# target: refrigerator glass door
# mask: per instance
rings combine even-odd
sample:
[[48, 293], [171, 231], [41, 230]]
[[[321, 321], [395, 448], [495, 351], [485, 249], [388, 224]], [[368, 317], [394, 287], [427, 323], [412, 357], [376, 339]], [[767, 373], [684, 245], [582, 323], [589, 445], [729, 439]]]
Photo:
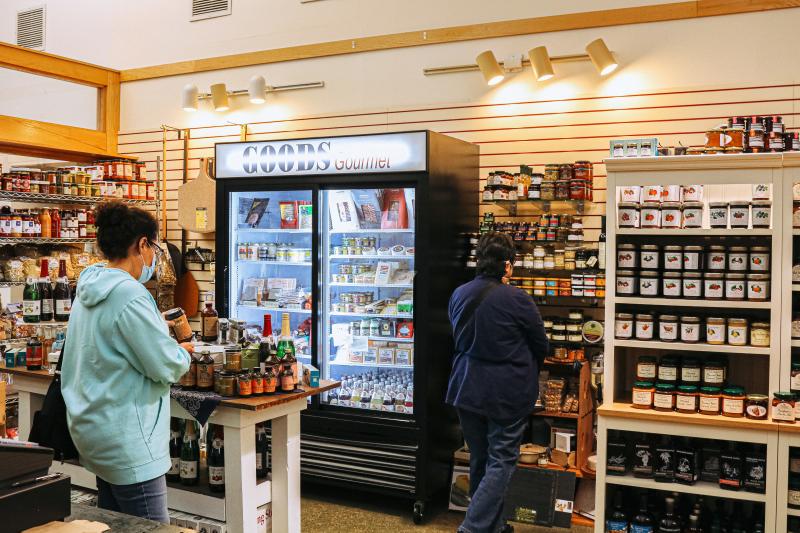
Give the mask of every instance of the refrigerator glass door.
[[320, 207], [321, 300], [320, 351], [321, 377], [343, 381], [339, 389], [323, 395], [321, 403], [356, 409], [382, 411], [406, 415], [413, 414], [414, 398], [413, 385], [414, 351], [415, 188], [321, 190]]
[[312, 254], [312, 192], [308, 190], [283, 190], [279, 191], [231, 192], [229, 199], [230, 226], [231, 230], [229, 257], [229, 299], [230, 321], [238, 320], [242, 326], [264, 328], [266, 314], [271, 315], [271, 324], [276, 340], [280, 334], [282, 313], [288, 313], [298, 361], [311, 364]]

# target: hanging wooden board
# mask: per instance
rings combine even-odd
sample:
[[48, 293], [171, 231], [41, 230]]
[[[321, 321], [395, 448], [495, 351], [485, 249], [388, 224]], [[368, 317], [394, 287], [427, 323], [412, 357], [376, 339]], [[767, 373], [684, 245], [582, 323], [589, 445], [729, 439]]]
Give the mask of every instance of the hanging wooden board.
[[216, 207], [216, 183], [209, 175], [207, 171], [209, 159], [203, 158], [200, 163], [200, 168], [197, 178], [179, 187], [178, 192], [178, 225], [185, 230], [197, 233], [215, 233]]

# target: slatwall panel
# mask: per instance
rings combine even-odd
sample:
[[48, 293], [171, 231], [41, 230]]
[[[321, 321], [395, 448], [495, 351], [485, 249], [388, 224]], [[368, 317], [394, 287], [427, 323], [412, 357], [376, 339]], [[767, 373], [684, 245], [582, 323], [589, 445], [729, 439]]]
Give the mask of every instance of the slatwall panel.
[[[703, 145], [705, 131], [736, 115], [783, 115], [788, 131], [797, 131], [797, 103], [800, 96], [800, 83], [743, 87], [708, 88], [619, 96], [600, 96], [555, 100], [536, 100], [497, 104], [473, 104], [376, 111], [255, 123], [249, 126], [248, 141], [320, 136], [390, 132], [430, 129], [481, 145], [481, 189], [490, 170], [502, 169], [514, 172], [522, 163], [541, 173], [546, 163], [569, 163], [578, 160], [591, 160], [594, 164], [594, 205], [587, 207], [584, 224], [587, 241], [597, 240], [601, 216], [604, 211], [606, 172], [602, 161], [608, 154], [609, 140], [634, 137], [658, 137], [662, 145]], [[181, 232], [177, 224], [176, 190], [182, 183], [184, 149], [176, 131], [169, 131], [167, 145], [167, 217], [168, 239], [180, 245]], [[239, 140], [240, 129], [237, 125], [191, 128], [188, 159], [188, 175], [192, 178], [197, 174], [200, 157], [212, 157], [214, 144]], [[120, 133], [119, 152], [137, 156], [146, 163], [150, 179], [156, 179], [156, 159], [162, 152], [162, 131], [152, 131]], [[199, 265], [189, 265], [200, 283], [201, 291], [213, 291], [211, 273], [199, 271]], [[196, 245], [213, 248], [213, 235], [188, 234], [189, 247]], [[481, 211], [493, 210], [499, 220], [516, 220], [503, 210], [483, 205]]]

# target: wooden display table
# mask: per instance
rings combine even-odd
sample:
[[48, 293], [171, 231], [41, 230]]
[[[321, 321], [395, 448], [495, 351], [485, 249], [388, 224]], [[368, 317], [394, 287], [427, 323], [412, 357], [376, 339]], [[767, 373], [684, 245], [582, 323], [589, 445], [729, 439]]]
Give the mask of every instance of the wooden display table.
[[[223, 497], [210, 492], [203, 486], [179, 488], [170, 483], [168, 490], [168, 500], [170, 508], [227, 522], [228, 531], [248, 533], [256, 531], [256, 509], [272, 501], [272, 528], [275, 533], [300, 532], [300, 414], [307, 406], [307, 398], [338, 387], [341, 383], [334, 381], [321, 381], [318, 388], [304, 387], [304, 392], [294, 394], [223, 400], [211, 416], [209, 422], [224, 427], [225, 443], [226, 490]], [[47, 370], [29, 371], [23, 368], [8, 368], [0, 364], [0, 371], [14, 375], [14, 385], [19, 394], [19, 439], [27, 439], [35, 412], [41, 408], [44, 396], [53, 377]], [[257, 482], [255, 465], [255, 425], [267, 421], [272, 421], [272, 481]], [[71, 475], [73, 484], [96, 490], [95, 476], [76, 464], [53, 464], [52, 470]], [[193, 420], [192, 416], [172, 399], [171, 404], [171, 416]]]

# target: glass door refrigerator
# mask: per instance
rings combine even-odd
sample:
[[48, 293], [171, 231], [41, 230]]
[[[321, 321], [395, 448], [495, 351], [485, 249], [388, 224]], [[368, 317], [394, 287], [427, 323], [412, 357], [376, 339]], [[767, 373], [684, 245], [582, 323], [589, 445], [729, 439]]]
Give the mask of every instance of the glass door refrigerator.
[[448, 489], [453, 453], [462, 443], [455, 413], [443, 404], [452, 355], [452, 338], [446, 309], [451, 292], [467, 279], [463, 263], [463, 233], [474, 231], [478, 218], [478, 146], [443, 135], [419, 132], [293, 140], [217, 144], [216, 155], [218, 210], [217, 256], [226, 262], [217, 266], [217, 291], [222, 293], [220, 315], [260, 326], [265, 313], [271, 314], [274, 328], [285, 310], [291, 313], [296, 345], [305, 349], [301, 361], [319, 367], [321, 378], [341, 381], [341, 387], [313, 399], [301, 418], [301, 460], [303, 479], [349, 490], [358, 489], [411, 500], [416, 521], [422, 520], [426, 501]]

